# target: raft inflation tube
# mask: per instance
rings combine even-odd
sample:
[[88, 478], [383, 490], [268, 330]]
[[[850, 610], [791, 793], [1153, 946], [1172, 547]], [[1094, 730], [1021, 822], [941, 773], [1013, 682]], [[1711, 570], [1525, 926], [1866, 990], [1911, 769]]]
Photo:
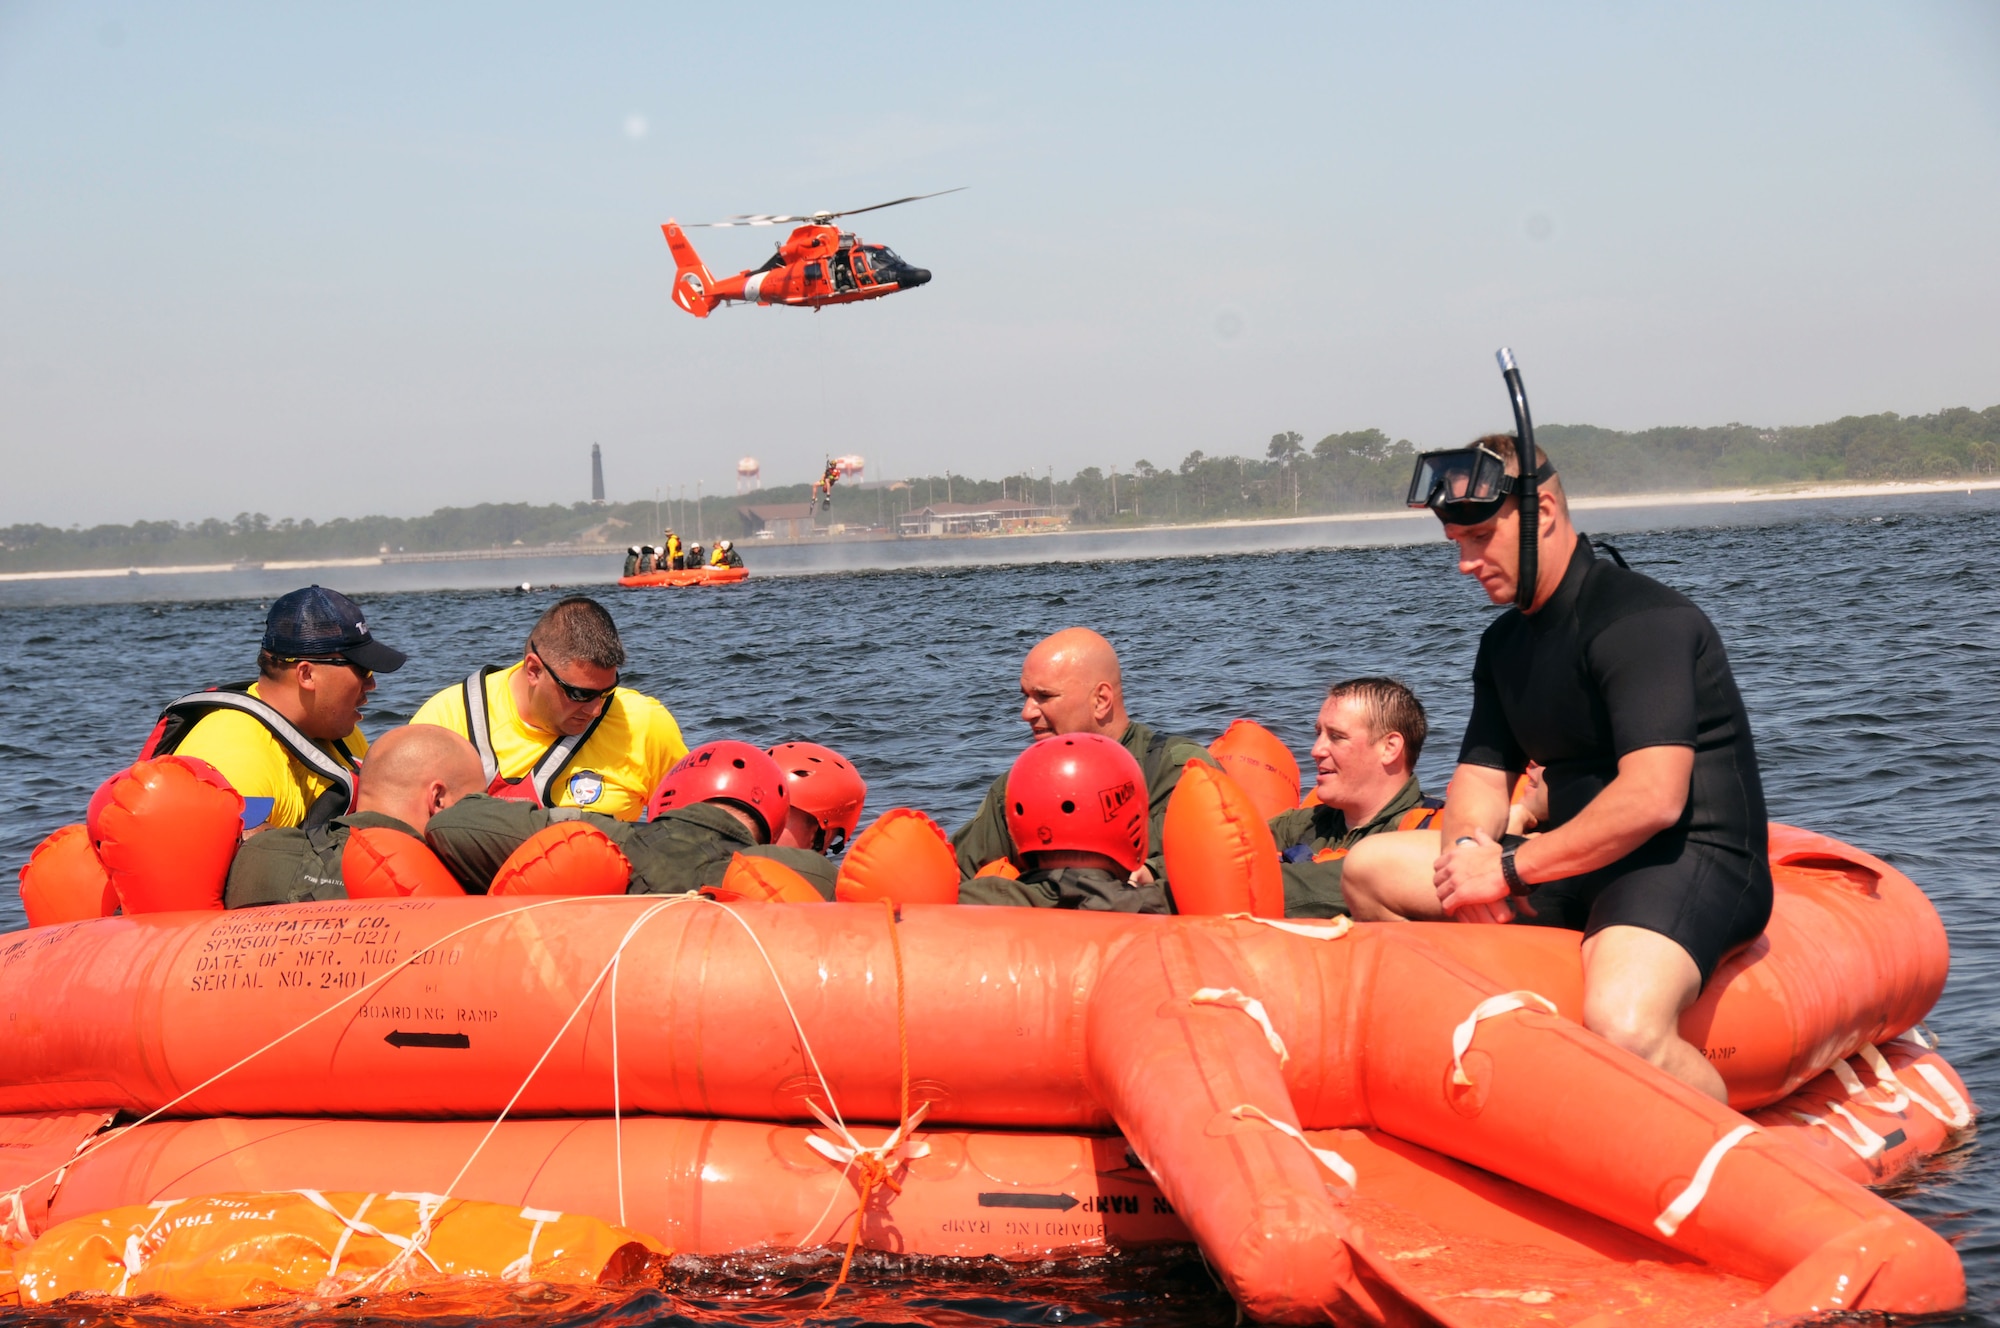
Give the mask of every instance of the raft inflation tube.
[[1518, 460], [1519, 566], [1515, 601], [1524, 613], [1532, 608], [1538, 581], [1538, 548], [1539, 530], [1537, 456], [1531, 415], [1521, 375], [1510, 348], [1503, 347], [1496, 354], [1509, 394], [1516, 425], [1516, 447]]
[[[371, 899], [91, 920], [0, 937], [0, 1218], [19, 1231], [132, 1204], [256, 1190], [417, 1191], [583, 1213], [693, 1253], [845, 1240], [901, 1252], [1029, 1257], [1191, 1237], [1249, 1316], [1270, 1322], [1441, 1323], [1621, 1322], [1773, 1321], [1821, 1312], [1942, 1312], [1963, 1303], [1963, 1269], [1943, 1238], [1799, 1148], [1848, 1148], [1818, 1123], [1748, 1121], [1582, 1029], [1579, 937], [1550, 929], [1126, 915], [871, 903], [719, 903], [699, 896]], [[1822, 837], [1773, 828], [1778, 903], [1767, 937], [1728, 960], [1681, 1028], [1710, 1054], [1742, 1110], [1795, 1102], [1831, 1076], [1843, 1098], [1808, 1110], [1859, 1140], [1835, 1107], [1866, 1100], [1879, 1139], [1896, 1111], [1969, 1123], [1963, 1085], [1902, 1035], [1931, 1007], [1945, 976], [1944, 932], [1927, 900], [1888, 864]]]

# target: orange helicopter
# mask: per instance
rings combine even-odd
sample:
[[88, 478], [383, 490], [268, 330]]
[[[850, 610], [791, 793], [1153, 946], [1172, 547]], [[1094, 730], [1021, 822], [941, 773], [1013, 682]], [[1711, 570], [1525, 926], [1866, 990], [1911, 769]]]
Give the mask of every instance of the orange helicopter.
[[931, 271], [911, 265], [885, 246], [866, 244], [832, 224], [834, 219], [961, 191], [961, 187], [840, 212], [818, 212], [808, 216], [743, 215], [712, 223], [690, 223], [690, 227], [760, 226], [801, 223], [762, 267], [718, 280], [710, 273], [685, 236], [683, 227], [671, 219], [661, 227], [677, 265], [672, 297], [677, 305], [700, 319], [726, 301], [813, 308], [872, 299], [928, 283]]

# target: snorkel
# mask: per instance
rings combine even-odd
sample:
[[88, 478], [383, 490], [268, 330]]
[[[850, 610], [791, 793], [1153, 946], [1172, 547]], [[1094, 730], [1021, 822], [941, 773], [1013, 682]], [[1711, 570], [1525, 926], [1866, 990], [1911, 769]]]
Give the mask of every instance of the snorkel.
[[1510, 348], [1503, 347], [1495, 354], [1509, 392], [1516, 425], [1516, 448], [1519, 468], [1518, 487], [1520, 526], [1516, 604], [1524, 614], [1532, 610], [1538, 578], [1539, 507], [1538, 502], [1538, 461], [1531, 416], [1521, 375]]

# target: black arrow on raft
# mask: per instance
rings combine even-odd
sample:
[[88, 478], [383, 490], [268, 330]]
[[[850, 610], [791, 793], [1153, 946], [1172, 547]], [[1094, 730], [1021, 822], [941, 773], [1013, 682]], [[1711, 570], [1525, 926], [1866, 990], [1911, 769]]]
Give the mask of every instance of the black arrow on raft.
[[462, 1033], [434, 1033], [393, 1030], [385, 1036], [384, 1041], [395, 1047], [422, 1047], [444, 1049], [470, 1049], [470, 1037]]
[[1068, 1210], [1078, 1206], [1080, 1201], [1072, 1195], [1004, 1192], [980, 1192], [978, 1196], [978, 1206], [985, 1207]]

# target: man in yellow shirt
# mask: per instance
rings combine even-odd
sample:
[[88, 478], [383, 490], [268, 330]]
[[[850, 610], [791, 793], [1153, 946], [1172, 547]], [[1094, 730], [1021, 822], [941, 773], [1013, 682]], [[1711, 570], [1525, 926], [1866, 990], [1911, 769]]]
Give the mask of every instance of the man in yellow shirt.
[[437, 724], [466, 736], [481, 755], [491, 794], [547, 807], [573, 807], [629, 821], [639, 819], [651, 790], [688, 751], [675, 719], [659, 701], [617, 684], [626, 655], [610, 614], [593, 599], [580, 596], [563, 599], [543, 614], [529, 634], [523, 660], [507, 668], [481, 667], [459, 685], [437, 693], [416, 712], [411, 723]]
[[208, 762], [245, 798], [245, 830], [321, 823], [350, 809], [356, 768], [368, 746], [358, 721], [377, 672], [394, 672], [407, 657], [372, 638], [359, 606], [344, 595], [315, 585], [283, 595], [271, 607], [257, 660], [259, 676], [254, 683], [229, 685], [182, 697], [166, 708], [141, 754], [142, 758], [174, 753]]

